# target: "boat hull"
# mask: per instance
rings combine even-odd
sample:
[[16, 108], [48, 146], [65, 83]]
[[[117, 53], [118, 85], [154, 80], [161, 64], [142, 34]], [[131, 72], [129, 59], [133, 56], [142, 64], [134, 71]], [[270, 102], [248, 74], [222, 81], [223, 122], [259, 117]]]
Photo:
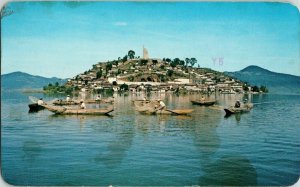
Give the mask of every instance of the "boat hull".
[[30, 104], [28, 105], [29, 109], [29, 112], [37, 112], [41, 110], [45, 109], [45, 107], [37, 104], [38, 103], [32, 103], [34, 104]]
[[69, 109], [65, 110], [65, 111], [61, 113], [57, 113], [55, 114], [70, 115], [106, 115], [113, 111], [115, 109], [105, 109], [101, 110], [89, 109], [76, 109], [68, 110]]
[[140, 113], [145, 114], [160, 115], [187, 115], [191, 113], [192, 111], [193, 113], [193, 109], [179, 109], [175, 110], [164, 110], [152, 111], [148, 110], [144, 111], [139, 111]]
[[224, 110], [227, 116], [230, 115], [234, 114], [238, 114], [250, 112], [251, 109], [245, 108], [225, 108]]
[[206, 101], [194, 100], [190, 101], [193, 103], [191, 104], [206, 106], [210, 106], [215, 104], [216, 102], [216, 100]]
[[56, 114], [63, 115], [106, 115], [113, 111], [114, 111], [113, 106], [112, 108], [104, 109], [72, 109], [64, 107], [59, 106], [43, 105], [45, 108], [52, 112]]

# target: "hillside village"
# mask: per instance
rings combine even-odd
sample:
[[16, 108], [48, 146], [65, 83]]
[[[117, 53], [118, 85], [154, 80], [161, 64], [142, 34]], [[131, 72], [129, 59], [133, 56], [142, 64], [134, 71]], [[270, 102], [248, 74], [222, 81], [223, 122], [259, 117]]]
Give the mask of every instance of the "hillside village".
[[123, 58], [119, 58], [116, 60], [94, 64], [91, 69], [75, 76], [71, 79], [68, 80], [64, 87], [73, 91], [94, 91], [99, 92], [104, 90], [121, 91], [126, 91], [128, 90], [132, 92], [146, 91], [165, 92], [169, 91], [180, 92], [182, 91], [206, 93], [210, 92], [229, 93], [239, 93], [254, 90], [250, 86], [238, 80], [236, 80], [219, 72], [207, 68], [193, 67], [198, 61], [194, 58], [187, 58], [183, 60], [176, 58], [172, 60], [168, 58], [159, 59], [155, 58], [150, 58], [147, 49], [143, 48], [143, 57], [135, 56], [135, 52], [131, 49]]

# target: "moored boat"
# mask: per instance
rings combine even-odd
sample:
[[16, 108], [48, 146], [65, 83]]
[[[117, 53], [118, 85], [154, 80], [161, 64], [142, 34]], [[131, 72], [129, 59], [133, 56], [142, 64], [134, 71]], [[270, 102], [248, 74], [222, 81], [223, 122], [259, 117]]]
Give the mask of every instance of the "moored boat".
[[56, 114], [65, 115], [106, 115], [115, 110], [113, 109], [115, 108], [111, 107], [106, 109], [82, 109], [68, 108], [60, 106], [47, 105], [43, 105], [45, 108], [52, 112]]
[[[53, 104], [56, 105], [60, 106], [67, 105], [78, 105], [80, 104], [80, 100], [72, 100], [68, 101], [59, 99], [59, 100], [54, 101]], [[84, 102], [88, 104], [103, 103], [112, 103], [114, 102], [113, 98], [106, 98], [104, 99], [99, 100], [95, 99], [88, 99], [84, 101]]]
[[210, 106], [215, 104], [216, 102], [216, 100], [203, 100], [205, 101], [199, 100], [191, 100], [192, 103], [196, 105]]
[[80, 101], [76, 100], [72, 100], [68, 101], [59, 99], [59, 100], [54, 101], [53, 104], [56, 105], [60, 106], [65, 105], [76, 105], [80, 104]]
[[162, 115], [187, 115], [191, 113], [192, 111], [193, 113], [193, 109], [177, 109], [173, 110], [167, 109], [160, 110], [148, 109], [140, 109], [136, 111], [140, 112], [141, 114], [145, 114]]
[[251, 103], [246, 103], [248, 104], [244, 104], [244, 106], [238, 108], [234, 107], [225, 108], [224, 110], [226, 114], [226, 116], [232, 115], [233, 114], [237, 114], [250, 112], [253, 107], [253, 104]]

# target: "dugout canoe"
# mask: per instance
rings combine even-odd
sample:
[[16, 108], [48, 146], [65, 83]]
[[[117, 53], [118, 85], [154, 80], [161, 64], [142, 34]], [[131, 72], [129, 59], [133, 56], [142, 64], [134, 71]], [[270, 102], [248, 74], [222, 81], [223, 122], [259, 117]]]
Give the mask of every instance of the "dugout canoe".
[[197, 100], [191, 100], [192, 104], [198, 105], [209, 106], [214, 105], [216, 102], [216, 100], [203, 100], [205, 101]]
[[115, 110], [113, 109], [115, 108], [111, 107], [106, 109], [80, 109], [68, 108], [60, 106], [44, 105], [43, 105], [45, 108], [52, 112], [56, 114], [65, 115], [106, 115]]
[[76, 105], [80, 104], [80, 101], [78, 100], [72, 100], [68, 101], [64, 100], [57, 100], [53, 102], [53, 104], [58, 106], [67, 105]]
[[225, 108], [224, 110], [226, 114], [226, 116], [229, 116], [233, 114], [238, 114], [250, 112], [253, 107], [253, 104], [251, 103], [246, 103], [248, 104], [243, 104], [245, 105], [239, 108], [233, 107]]
[[193, 113], [193, 109], [177, 109], [173, 110], [167, 109], [163, 109], [165, 110], [157, 110], [159, 111], [151, 110], [136, 110], [142, 114], [146, 114], [161, 115], [187, 115], [191, 113], [192, 111]]

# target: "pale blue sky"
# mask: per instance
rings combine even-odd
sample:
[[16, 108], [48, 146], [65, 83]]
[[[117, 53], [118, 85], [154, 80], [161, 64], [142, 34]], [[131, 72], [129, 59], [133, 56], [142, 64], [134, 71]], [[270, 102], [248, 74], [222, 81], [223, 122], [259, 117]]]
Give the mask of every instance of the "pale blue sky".
[[18, 71], [49, 77], [55, 76], [63, 78], [72, 77], [91, 68], [92, 65], [98, 62], [116, 59], [124, 56], [131, 48], [138, 55], [142, 56], [142, 45], [147, 48], [151, 57], [156, 58], [178, 58], [196, 57], [201, 67], [207, 67], [221, 71], [238, 71], [249, 65], [257, 65], [272, 71], [300, 75], [300, 19], [298, 9], [291, 4], [283, 3], [205, 3], [201, 2], [187, 3], [173, 2], [169, 3], [127, 2], [34, 2], [14, 2], [7, 4], [15, 13], [2, 19], [2, 74]]

